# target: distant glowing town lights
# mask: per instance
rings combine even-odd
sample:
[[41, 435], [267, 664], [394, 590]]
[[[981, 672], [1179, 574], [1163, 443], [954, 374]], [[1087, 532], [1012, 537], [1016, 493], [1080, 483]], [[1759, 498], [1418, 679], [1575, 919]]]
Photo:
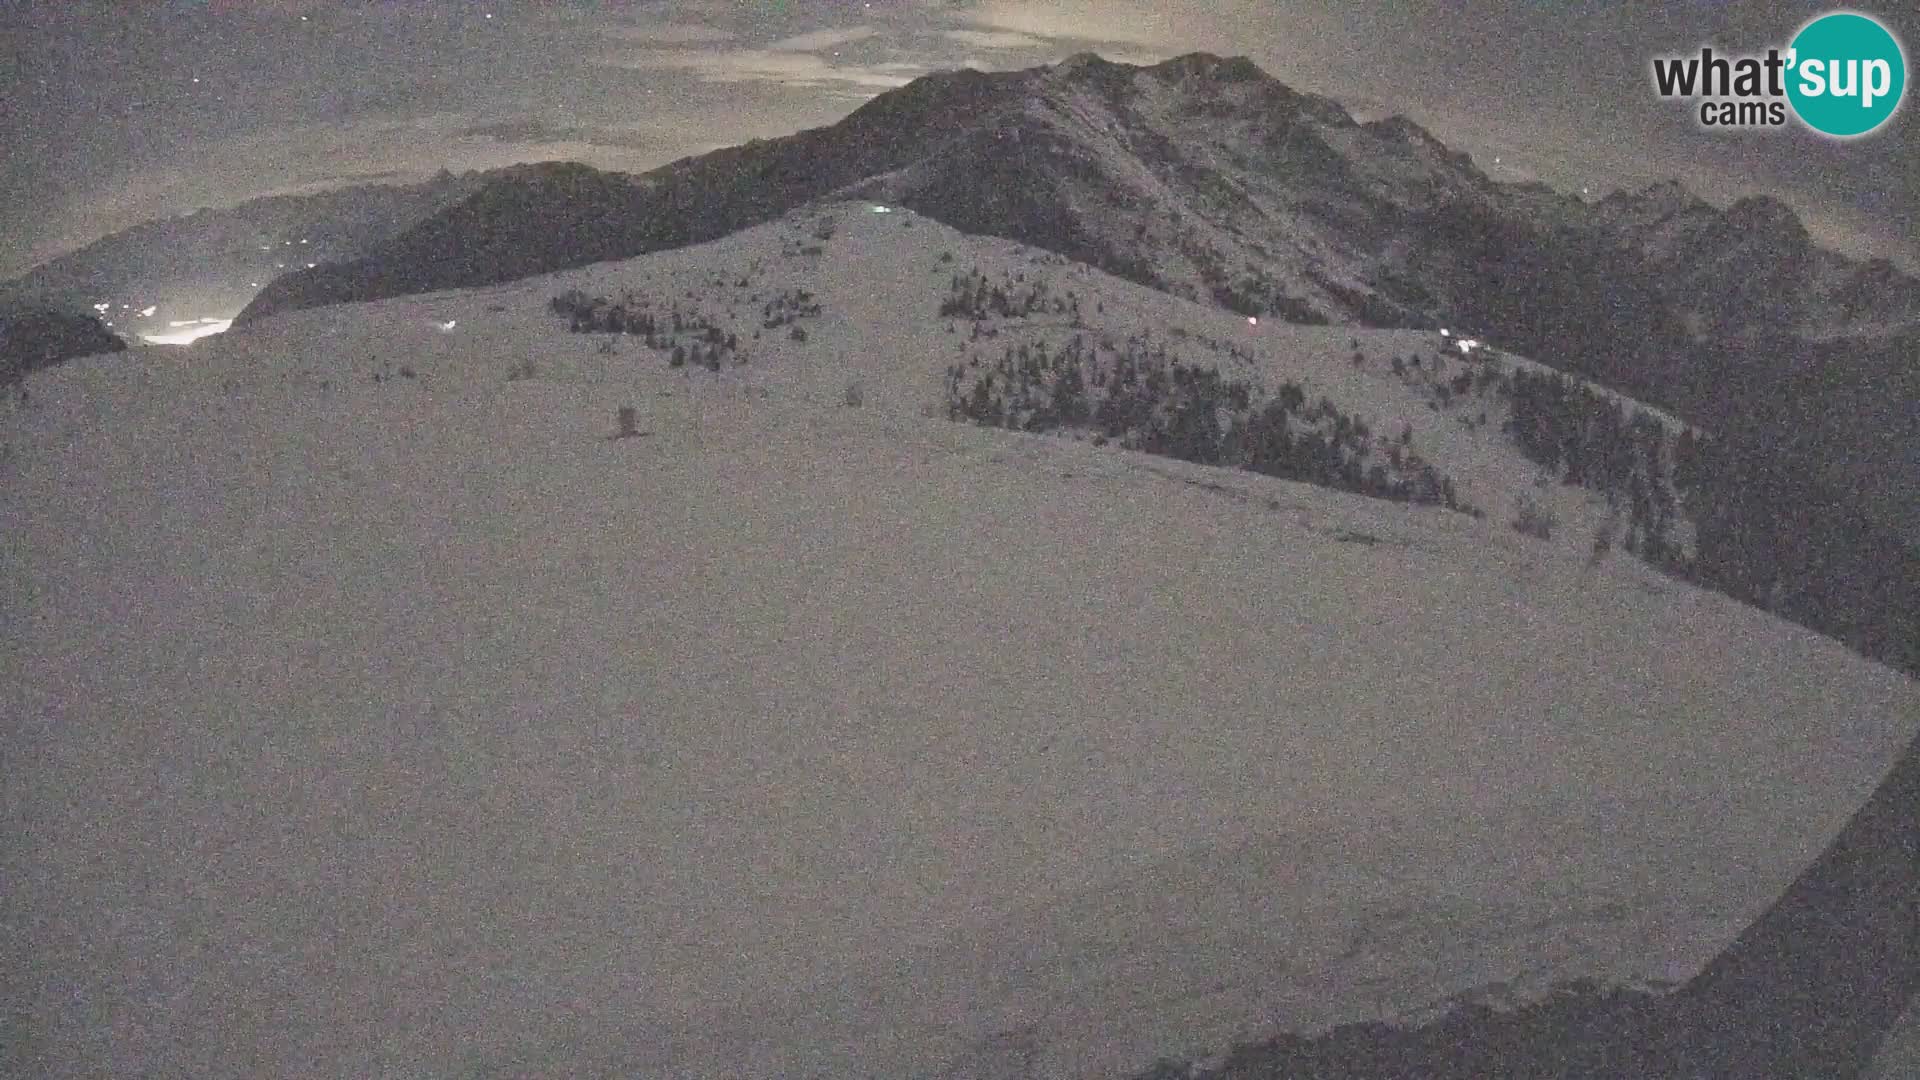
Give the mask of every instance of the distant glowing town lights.
[[1247, 319], [1247, 321], [1250, 326], [1258, 326], [1258, 318], [1250, 315]]
[[457, 324], [457, 320], [450, 320], [438, 324], [440, 329], [444, 332], [451, 332]]
[[185, 345], [201, 338], [224, 332], [232, 325], [232, 319], [203, 319], [170, 322], [170, 326], [188, 328], [172, 333], [153, 335], [140, 335], [147, 343], [165, 345]]
[[146, 307], [139, 312], [140, 316], [144, 318], [149, 318], [154, 316], [157, 312], [157, 305]]

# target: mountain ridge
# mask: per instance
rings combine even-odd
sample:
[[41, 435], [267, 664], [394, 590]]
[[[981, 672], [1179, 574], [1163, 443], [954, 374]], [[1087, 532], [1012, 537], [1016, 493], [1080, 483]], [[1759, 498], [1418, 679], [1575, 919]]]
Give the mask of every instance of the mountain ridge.
[[[636, 177], [558, 166], [499, 181], [360, 260], [295, 273], [274, 281], [241, 312], [241, 323], [302, 307], [485, 284], [714, 239], [823, 198], [865, 198], [905, 207], [962, 230], [1043, 247], [1141, 284], [1244, 314], [1299, 322], [1430, 329], [1451, 326], [1620, 389], [1712, 428], [1785, 408], [1776, 398], [1798, 380], [1780, 358], [1810, 342], [1824, 343], [1834, 388], [1810, 414], [1850, 465], [1821, 467], [1875, 489], [1920, 483], [1920, 465], [1877, 460], [1846, 402], [1871, 396], [1885, 342], [1920, 325], [1920, 283], [1884, 262], [1862, 264], [1817, 247], [1789, 206], [1762, 195], [1717, 210], [1672, 181], [1590, 203], [1496, 180], [1403, 116], [1358, 123], [1337, 102], [1289, 88], [1247, 60], [1197, 52], [1141, 67], [1081, 53], [1049, 68], [934, 73], [877, 96], [835, 124], [678, 161]], [[1920, 534], [1920, 507], [1876, 506], [1887, 522]]]
[[[541, 222], [596, 223], [605, 233], [538, 259], [482, 248], [458, 262], [442, 247], [417, 239], [346, 267], [323, 265], [273, 283], [241, 316], [243, 322], [280, 309], [498, 281], [720, 236], [863, 182], [941, 220], [944, 200], [915, 196], [914, 184], [948, 193], [959, 183], [938, 173], [956, 168], [962, 151], [995, 151], [992, 167], [1045, 189], [1048, 197], [1074, 192], [1071, 177], [1024, 151], [1053, 147], [1063, 167], [1095, 170], [1084, 193], [1109, 205], [1133, 197], [1182, 214], [1184, 225], [1227, 234], [1206, 236], [1204, 257], [1219, 265], [1195, 267], [1176, 237], [1153, 237], [1152, 252], [1141, 254], [1134, 237], [1092, 237], [1089, 222], [1075, 222], [1083, 247], [1098, 246], [1103, 257], [1086, 260], [1148, 274], [1147, 255], [1167, 257], [1159, 284], [1183, 295], [1210, 296], [1239, 271], [1278, 276], [1277, 297], [1297, 297], [1328, 321], [1379, 324], [1385, 309], [1415, 314], [1383, 296], [1376, 280], [1382, 236], [1407, 217], [1468, 199], [1542, 230], [1570, 227], [1628, 244], [1648, 244], [1657, 270], [1716, 253], [1730, 238], [1759, 228], [1787, 229], [1789, 249], [1809, 246], [1792, 209], [1768, 197], [1742, 199], [1725, 212], [1691, 196], [1676, 181], [1616, 194], [1587, 209], [1579, 200], [1556, 200], [1556, 211], [1542, 215], [1529, 186], [1491, 181], [1467, 156], [1401, 115], [1358, 124], [1337, 102], [1282, 85], [1246, 58], [1192, 52], [1148, 67], [1111, 62], [1083, 52], [1052, 66], [986, 74], [969, 68], [920, 78], [882, 94], [835, 124], [685, 159], [637, 176], [634, 204], [606, 206], [563, 185], [546, 194], [553, 207]], [[1724, 227], [1713, 252], [1686, 254], [1660, 244], [1621, 210], [1649, 198]], [[1225, 229], [1221, 212], [1253, 211], [1277, 218], [1242, 245], [1231, 234], [1248, 232], [1245, 220]], [[530, 221], [520, 234], [525, 248], [539, 249], [541, 230]], [[1164, 174], [1149, 180], [1120, 159], [1129, 156]], [[1032, 223], [1013, 216], [997, 223], [1015, 235]], [[1223, 201], [1218, 208], [1184, 188], [1203, 189]], [[1348, 248], [1344, 267], [1322, 247]], [[1356, 222], [1387, 219], [1384, 227], [1358, 229]]]

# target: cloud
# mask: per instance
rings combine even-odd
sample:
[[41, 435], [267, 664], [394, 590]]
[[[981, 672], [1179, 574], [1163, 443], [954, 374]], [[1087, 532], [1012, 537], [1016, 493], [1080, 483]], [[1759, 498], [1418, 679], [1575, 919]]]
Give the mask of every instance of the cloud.
[[836, 64], [815, 53], [764, 49], [723, 51], [687, 50], [655, 50], [634, 54], [619, 54], [603, 58], [604, 64], [637, 70], [680, 70], [709, 83], [741, 83], [764, 82], [799, 88], [866, 87], [891, 88], [904, 85], [925, 68], [905, 67], [897, 63], [875, 64]]
[[1006, 0], [990, 0], [960, 17], [968, 25], [1000, 34], [1010, 33], [1055, 44], [1067, 42], [1108, 43], [1165, 50], [1180, 34], [1180, 30], [1161, 3], [1130, 0], [1118, 3], [1090, 0], [1058, 0], [1042, 5]]
[[635, 45], [678, 45], [721, 42], [735, 40], [736, 34], [718, 27], [685, 23], [644, 26], [622, 26], [606, 30], [604, 36]]
[[518, 117], [467, 125], [448, 132], [450, 138], [488, 141], [526, 146], [589, 148], [605, 150], [631, 149], [656, 151], [667, 145], [680, 146], [684, 140], [678, 126], [668, 121], [656, 120], [619, 124], [585, 125], [559, 125], [534, 117]]
[[503, 120], [464, 128], [456, 133], [457, 137], [490, 139], [497, 142], [546, 143], [570, 141], [580, 137], [582, 128], [551, 125], [539, 119], [528, 119]]
[[315, 185], [340, 186], [396, 180], [413, 179], [413, 174], [401, 170], [345, 171], [312, 170], [299, 173], [293, 177], [291, 183], [296, 186]]
[[[264, 195], [312, 193], [356, 183], [424, 180], [443, 167], [457, 173], [546, 160], [578, 160], [602, 169], [638, 173], [729, 141], [788, 133], [799, 124], [778, 116], [769, 119], [716, 107], [702, 112], [665, 114], [628, 125], [558, 127], [523, 118], [493, 121], [468, 113], [441, 113], [403, 120], [387, 117], [309, 124], [292, 124], [200, 142], [171, 160], [106, 175], [73, 195], [72, 211], [21, 251], [22, 269], [134, 224], [208, 207], [225, 207]], [[538, 136], [540, 141], [503, 136]]]
[[870, 26], [857, 26], [848, 28], [814, 31], [793, 36], [773, 43], [765, 48], [770, 51], [786, 51], [809, 52], [829, 50], [833, 47], [867, 39], [878, 35], [880, 31]]
[[988, 49], [1022, 49], [1047, 47], [1051, 42], [1041, 38], [1017, 32], [964, 29], [950, 29], [943, 32], [943, 36], [970, 46]]

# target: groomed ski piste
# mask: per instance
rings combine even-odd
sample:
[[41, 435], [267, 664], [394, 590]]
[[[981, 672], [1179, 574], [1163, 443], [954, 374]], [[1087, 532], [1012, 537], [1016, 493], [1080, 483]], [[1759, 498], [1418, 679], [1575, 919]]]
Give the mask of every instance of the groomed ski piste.
[[[1427, 333], [1268, 325], [1133, 286], [1041, 253], [860, 204], [831, 204], [703, 246], [485, 289], [292, 313], [179, 348], [149, 347], [36, 372], [6, 411], [0, 485], [6, 664], [4, 923], [13, 991], [6, 1068], [37, 1076], [1112, 1076], [1280, 1031], [1423, 1013], [1460, 993], [1513, 1002], [1574, 977], [1653, 986], [1685, 980], [1770, 903], [1865, 799], [1920, 723], [1920, 686], [1822, 637], [1587, 544], [1604, 511], [1577, 488], [1544, 487], [1497, 426], [1466, 427], [1384, 374], [1385, 358], [1432, 344]], [[1149, 334], [1198, 361], [1203, 338], [1240, 347], [1260, 380], [1294, 379], [1385, 433], [1403, 428], [1485, 519], [1047, 436], [988, 430], [945, 418], [941, 375], [969, 334], [935, 314], [953, 273], [1038, 275], [1077, 294], [1092, 333]], [[699, 310], [737, 336], [744, 365], [675, 368], [633, 338], [571, 333], [548, 301], [573, 288]], [[1564, 527], [1542, 542], [1507, 523], [1520, 493], [1550, 501]], [[769, 330], [762, 304], [802, 287], [820, 313]], [[619, 408], [635, 409], [635, 438], [612, 438]]]

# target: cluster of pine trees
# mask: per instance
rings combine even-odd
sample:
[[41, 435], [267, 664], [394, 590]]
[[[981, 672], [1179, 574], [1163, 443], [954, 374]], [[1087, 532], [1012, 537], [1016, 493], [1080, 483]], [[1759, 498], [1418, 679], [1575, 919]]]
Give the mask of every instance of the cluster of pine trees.
[[1090, 431], [1123, 447], [1204, 464], [1233, 467], [1382, 498], [1443, 506], [1464, 513], [1479, 513], [1460, 499], [1451, 480], [1411, 450], [1409, 436], [1384, 445], [1364, 423], [1342, 412], [1326, 397], [1309, 404], [1301, 387], [1291, 381], [1261, 401], [1249, 381], [1226, 378], [1210, 366], [1189, 365], [1143, 334], [1131, 337], [1119, 348], [1079, 333], [1051, 352], [1044, 342], [1008, 347], [990, 363], [975, 356], [946, 370], [946, 394], [949, 418], [1028, 432]]
[[1565, 484], [1587, 487], [1606, 495], [1611, 506], [1627, 508], [1626, 548], [1654, 566], [1669, 567], [1682, 556], [1672, 537], [1680, 515], [1673, 487], [1685, 470], [1670, 468], [1670, 462], [1693, 459], [1696, 439], [1689, 431], [1676, 440], [1659, 420], [1638, 409], [1629, 416], [1621, 403], [1556, 373], [1519, 369], [1500, 382], [1511, 409], [1504, 429], [1528, 459], [1542, 466]]
[[1689, 517], [1695, 525], [1697, 554], [1682, 576], [1838, 640], [1862, 654], [1920, 677], [1920, 552], [1908, 538], [1877, 523], [1860, 510], [1852, 497], [1822, 477], [1812, 464], [1787, 459], [1759, 437], [1685, 439], [1677, 449], [1676, 472]]
[[952, 275], [949, 292], [940, 305], [939, 314], [945, 318], [965, 317], [977, 320], [992, 317], [1029, 317], [1039, 314], [1050, 314], [1069, 318], [1075, 327], [1082, 325], [1078, 296], [1069, 290], [1065, 295], [1053, 295], [1046, 281], [1039, 279], [1028, 282], [1024, 270], [1002, 275], [1000, 281], [991, 281], [976, 268], [967, 273]]
[[1229, 340], [1223, 340], [1204, 333], [1197, 333], [1184, 327], [1176, 326], [1171, 329], [1172, 336], [1178, 339], [1189, 339], [1198, 342], [1213, 354], [1226, 357], [1244, 366], [1251, 365], [1254, 359], [1253, 350], [1243, 345]]
[[717, 372], [729, 361], [737, 365], [744, 364], [736, 334], [724, 330], [697, 312], [683, 312], [677, 304], [664, 313], [654, 312], [649, 298], [627, 291], [617, 300], [588, 296], [576, 288], [554, 297], [549, 303], [550, 311], [569, 318], [571, 332], [619, 334], [640, 337], [648, 348], [666, 355], [669, 365], [676, 368], [691, 364]]
[[1199, 243], [1189, 241], [1182, 244], [1182, 252], [1195, 267], [1212, 303], [1245, 316], [1276, 316], [1288, 322], [1306, 325], [1326, 325], [1330, 320], [1303, 300], [1286, 293], [1267, 272], [1256, 267], [1244, 267], [1237, 276], [1229, 275], [1221, 265], [1216, 253]]
[[804, 289], [790, 289], [776, 295], [764, 304], [762, 310], [762, 328], [774, 329], [801, 319], [818, 316], [822, 308], [811, 292]]
[[[1781, 456], [1764, 431], [1716, 438], [1686, 431], [1674, 437], [1654, 418], [1638, 410], [1629, 418], [1620, 404], [1560, 375], [1515, 371], [1505, 385], [1513, 409], [1506, 429], [1523, 453], [1569, 483], [1594, 488], [1628, 510], [1627, 548], [1653, 566], [1836, 639], [1864, 655], [1920, 676], [1920, 555], [1908, 541], [1873, 522], [1811, 465]], [[1671, 539], [1671, 527], [1683, 519], [1692, 526], [1694, 552], [1689, 559]]]

